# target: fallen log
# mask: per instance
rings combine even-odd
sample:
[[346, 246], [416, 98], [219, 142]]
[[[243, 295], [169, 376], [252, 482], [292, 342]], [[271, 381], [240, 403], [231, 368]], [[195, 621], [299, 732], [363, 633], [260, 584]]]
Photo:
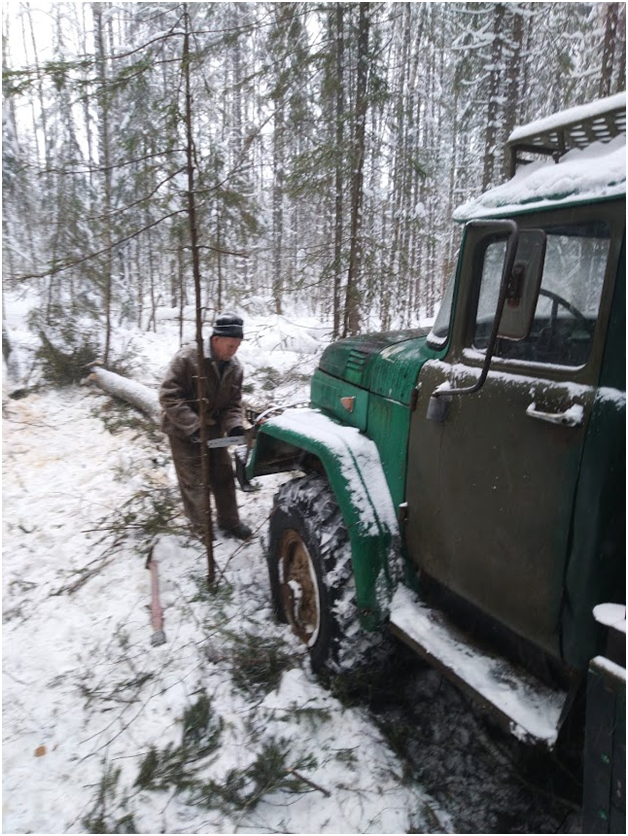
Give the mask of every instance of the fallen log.
[[85, 382], [94, 383], [105, 392], [130, 404], [140, 410], [154, 421], [159, 424], [161, 410], [157, 392], [145, 385], [99, 367], [93, 367]]
[[[93, 383], [112, 396], [125, 401], [138, 409], [159, 424], [161, 412], [157, 391], [143, 384], [104, 369], [94, 366], [89, 375], [81, 383]], [[245, 401], [243, 405], [245, 419], [245, 426], [253, 425], [259, 415], [266, 413], [270, 414], [273, 410], [251, 404]], [[281, 406], [275, 409], [282, 410]]]

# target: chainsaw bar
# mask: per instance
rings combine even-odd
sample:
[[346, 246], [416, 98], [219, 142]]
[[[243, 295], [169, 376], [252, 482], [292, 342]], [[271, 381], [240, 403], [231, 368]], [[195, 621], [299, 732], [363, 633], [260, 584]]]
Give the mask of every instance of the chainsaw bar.
[[209, 449], [226, 447], [234, 445], [241, 445], [246, 444], [246, 436], [229, 436], [222, 438], [214, 439], [207, 441], [207, 446]]

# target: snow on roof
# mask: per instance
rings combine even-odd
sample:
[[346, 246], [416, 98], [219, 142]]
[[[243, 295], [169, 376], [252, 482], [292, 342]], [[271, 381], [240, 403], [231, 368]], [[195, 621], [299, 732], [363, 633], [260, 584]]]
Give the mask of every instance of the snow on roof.
[[606, 143], [597, 142], [584, 149], [574, 149], [563, 156], [558, 163], [548, 160], [532, 163], [519, 169], [512, 179], [467, 202], [454, 211], [454, 220], [462, 222], [476, 218], [502, 216], [539, 209], [610, 198], [625, 195], [626, 167], [626, 139], [624, 134]]
[[536, 134], [544, 133], [555, 130], [567, 125], [596, 119], [612, 111], [626, 106], [626, 93], [622, 92], [613, 96], [600, 99], [584, 105], [574, 107], [524, 125], [515, 128], [508, 139], [508, 146]]

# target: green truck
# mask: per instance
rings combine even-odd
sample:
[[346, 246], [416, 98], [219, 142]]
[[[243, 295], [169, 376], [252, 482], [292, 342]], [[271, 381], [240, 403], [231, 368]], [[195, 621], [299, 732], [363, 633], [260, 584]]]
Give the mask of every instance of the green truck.
[[[247, 466], [247, 477], [290, 471], [298, 473], [277, 492], [270, 523], [268, 562], [275, 611], [307, 646], [315, 670], [343, 671], [379, 657], [390, 631], [472, 694], [518, 737], [553, 746], [588, 684], [602, 694], [608, 729], [588, 743], [587, 765], [598, 781], [585, 807], [590, 832], [614, 832], [625, 823], [625, 605], [625, 93], [516, 128], [507, 144], [513, 177], [458, 209], [454, 219], [464, 224], [458, 263], [432, 328], [360, 336], [335, 342], [326, 349], [311, 382], [311, 405], [263, 416]], [[595, 759], [608, 766], [604, 779]]]

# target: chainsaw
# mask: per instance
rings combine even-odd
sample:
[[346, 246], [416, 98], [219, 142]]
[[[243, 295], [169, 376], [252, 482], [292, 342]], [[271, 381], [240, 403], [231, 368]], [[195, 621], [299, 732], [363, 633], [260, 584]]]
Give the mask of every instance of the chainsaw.
[[284, 406], [273, 405], [261, 412], [255, 412], [247, 409], [247, 417], [253, 426], [245, 432], [244, 436], [227, 436], [223, 438], [212, 439], [207, 442], [207, 447], [211, 449], [234, 446], [235, 471], [236, 477], [241, 489], [246, 492], [258, 490], [248, 479], [246, 475], [246, 466], [249, 453], [254, 440], [261, 425], [270, 418], [278, 416], [290, 407], [303, 406], [308, 405], [300, 402]]
[[223, 448], [232, 446], [236, 447], [234, 454], [236, 478], [241, 489], [245, 492], [251, 492], [258, 489], [248, 480], [246, 473], [246, 463], [252, 440], [252, 433], [245, 433], [245, 435], [223, 437], [207, 441], [207, 447], [210, 449]]

